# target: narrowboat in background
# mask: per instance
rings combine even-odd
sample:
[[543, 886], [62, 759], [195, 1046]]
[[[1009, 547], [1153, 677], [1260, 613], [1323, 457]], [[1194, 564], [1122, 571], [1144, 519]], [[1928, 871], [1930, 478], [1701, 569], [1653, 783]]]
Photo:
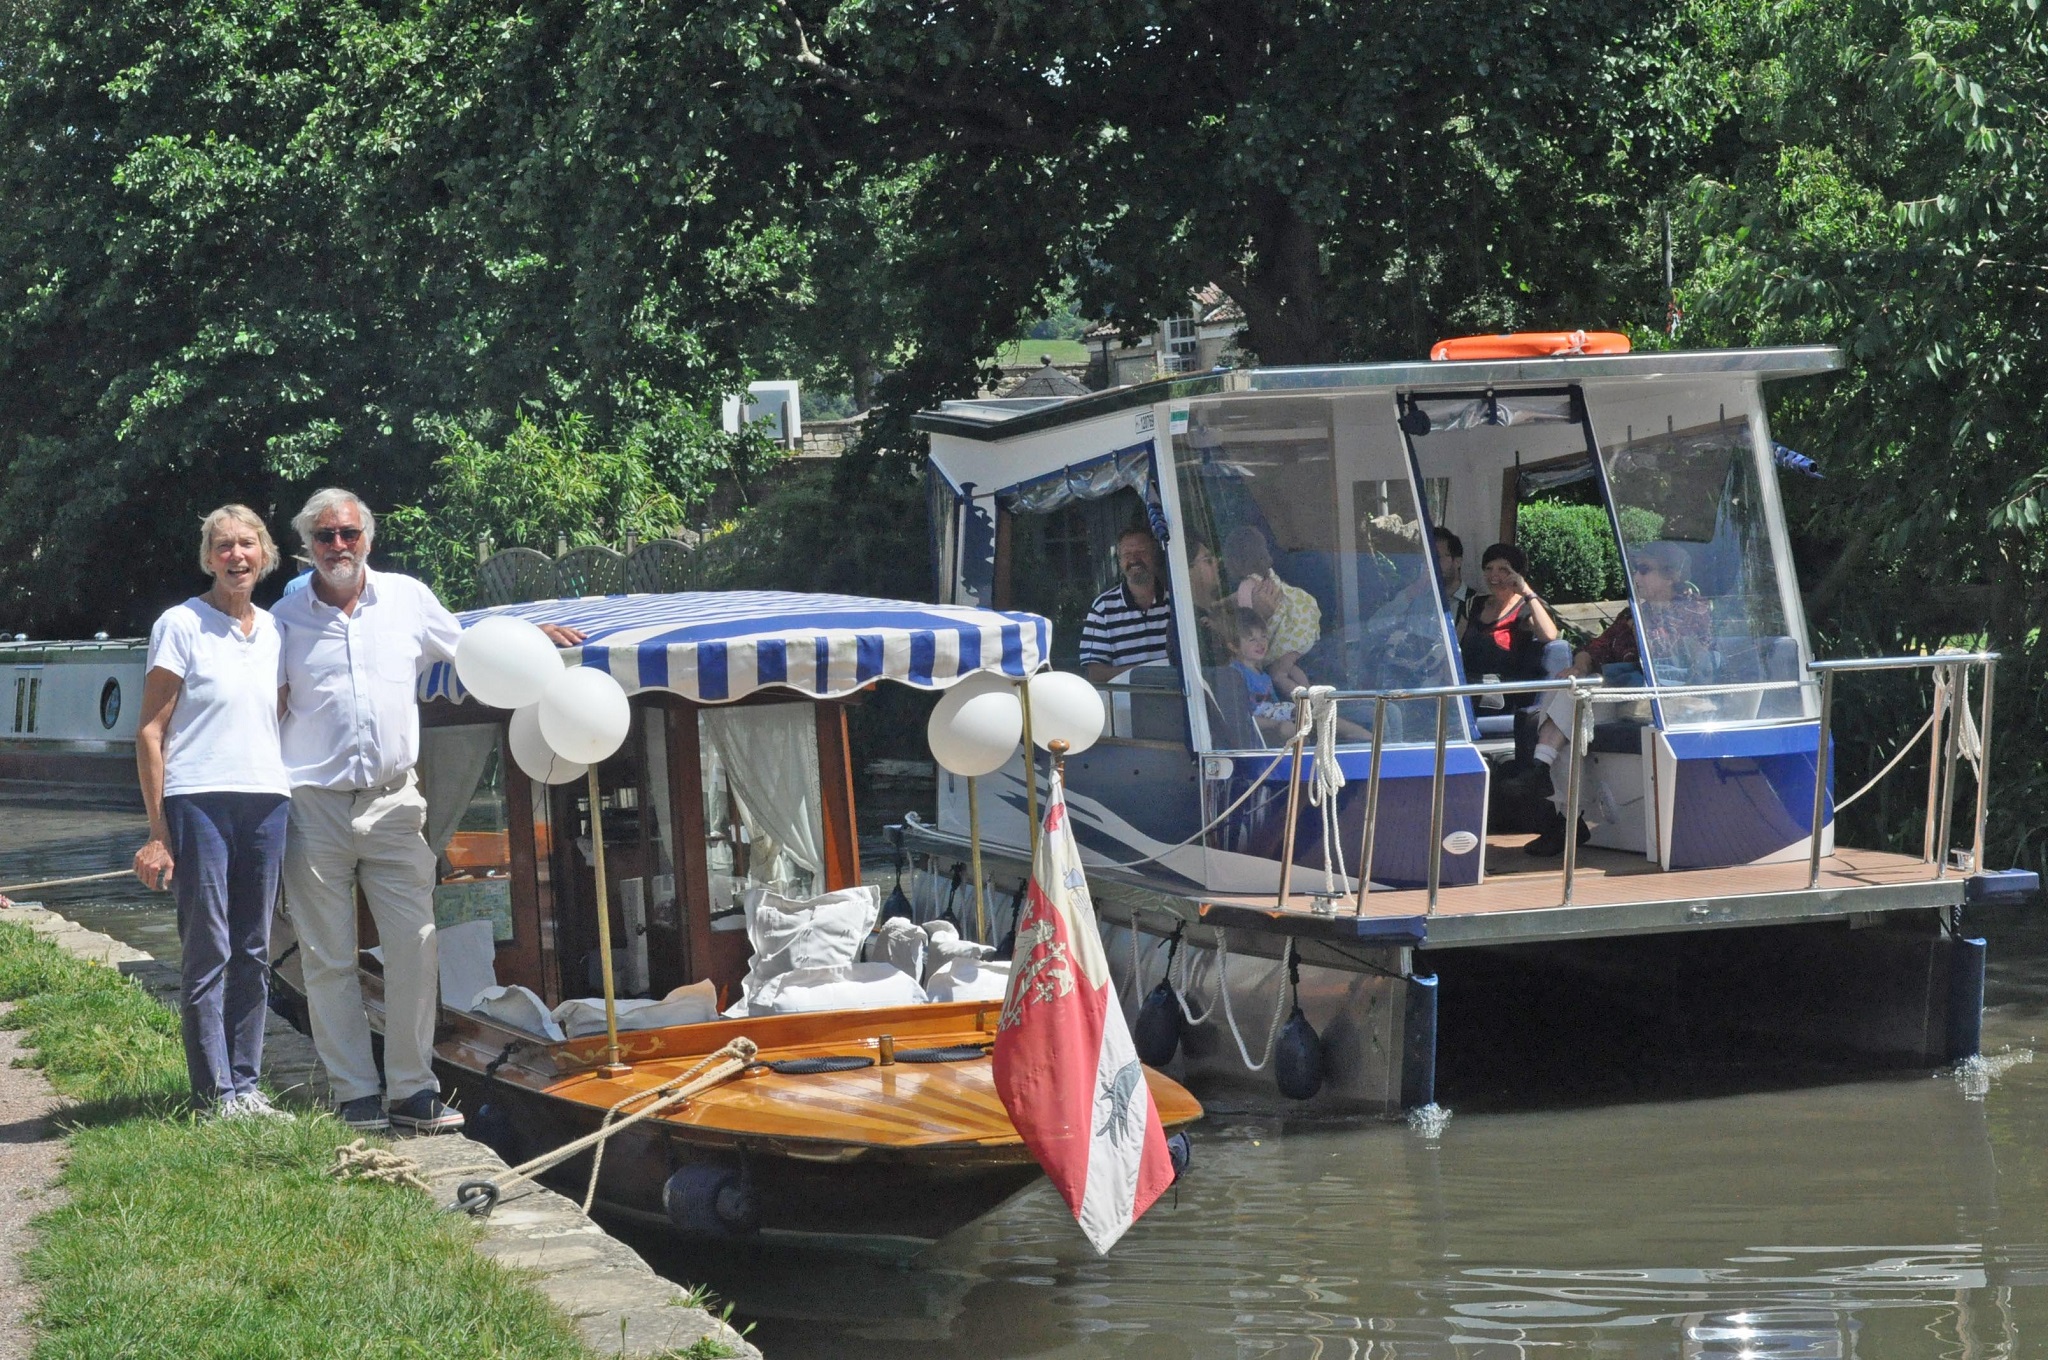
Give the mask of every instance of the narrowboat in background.
[[36, 642], [21, 638], [0, 641], [0, 784], [26, 784], [140, 804], [136, 783], [134, 744], [147, 655], [147, 639], [109, 639], [103, 634], [89, 641]]
[[[1530, 356], [1468, 344], [1444, 361], [1213, 372], [1069, 398], [955, 400], [915, 417], [926, 436], [937, 599], [946, 605], [1035, 610], [1053, 619], [1053, 666], [1080, 670], [1076, 642], [1091, 599], [1117, 582], [1116, 536], [1136, 525], [1161, 543], [1173, 616], [1171, 655], [1102, 687], [1112, 729], [1067, 764], [1067, 798], [1126, 1005], [1153, 1009], [1149, 1058], [1197, 1087], [1269, 1091], [1274, 1036], [1295, 1003], [1322, 1041], [1321, 1102], [1392, 1111], [1435, 1100], [1439, 1025], [1455, 1015], [1596, 993], [1624, 1027], [1632, 1010], [1757, 1040], [1760, 1051], [1936, 1064], [1976, 1052], [1985, 949], [1960, 928], [1965, 903], [2025, 900], [2036, 876], [1985, 865], [1983, 833], [1995, 655], [1817, 659], [1792, 564], [1763, 387], [1840, 368], [1829, 347]], [[1640, 598], [1631, 551], [1649, 545], [1680, 562], [1708, 633], [1683, 655], [1652, 642], [1631, 671], [1507, 686], [1465, 672], [1431, 545], [1440, 527], [1464, 540], [1462, 587], [1479, 588], [1482, 546], [1515, 540], [1524, 505], [1563, 497], [1592, 508], [1623, 579], [1619, 592], [1566, 610], [1590, 634]], [[1909, 855], [1836, 845], [1831, 723], [1853, 721], [1861, 672], [1904, 669], [1934, 683], [1924, 846]], [[1256, 543], [1279, 579], [1314, 599], [1320, 635], [1298, 663], [1340, 721], [1318, 742], [1264, 740], [1243, 681], [1203, 620], [1240, 583], [1214, 566], [1232, 540]], [[1529, 704], [1562, 691], [1588, 754], [1574, 763], [1568, 801], [1596, 824], [1583, 848], [1566, 835], [1562, 859], [1530, 856]], [[940, 774], [935, 823], [908, 817], [900, 835], [930, 904], [970, 861], [967, 781]], [[1028, 872], [1025, 756], [979, 782], [985, 873], [1003, 896]]]
[[[563, 769], [553, 785], [528, 776], [511, 715], [468, 697], [452, 665], [436, 664], [421, 678], [420, 786], [427, 803], [425, 837], [438, 858], [434, 906], [442, 944], [435, 1065], [450, 1099], [469, 1114], [469, 1130], [516, 1164], [594, 1132], [619, 1102], [681, 1077], [738, 1036], [760, 1050], [745, 1073], [621, 1133], [605, 1148], [595, 1199], [609, 1213], [668, 1225], [688, 1237], [818, 1245], [907, 1257], [993, 1209], [1042, 1175], [995, 1094], [990, 1056], [1008, 974], [999, 966], [950, 970], [863, 960], [829, 981], [832, 1007], [762, 1014], [727, 1015], [753, 980], [747, 894], [765, 889], [787, 906], [861, 889], [847, 707], [881, 681], [937, 693], [980, 671], [1021, 680], [1041, 667], [1049, 644], [1047, 620], [1028, 613], [818, 595], [728, 592], [554, 599], [460, 615], [466, 626], [497, 612], [580, 629], [587, 642], [563, 653], [568, 664], [605, 668], [628, 694], [632, 722], [624, 745], [596, 768], [597, 816], [582, 767]], [[625, 1070], [607, 1068], [597, 913], [608, 902]], [[278, 924], [278, 1003], [304, 1028], [302, 977], [287, 923]], [[1172, 1079], [1151, 1071], [1147, 1080], [1170, 1134], [1198, 1118], [1202, 1107]], [[362, 911], [362, 983], [374, 1030], [382, 1032], [382, 992], [374, 922]], [[591, 1170], [587, 1154], [562, 1165], [553, 1179], [580, 1195]]]

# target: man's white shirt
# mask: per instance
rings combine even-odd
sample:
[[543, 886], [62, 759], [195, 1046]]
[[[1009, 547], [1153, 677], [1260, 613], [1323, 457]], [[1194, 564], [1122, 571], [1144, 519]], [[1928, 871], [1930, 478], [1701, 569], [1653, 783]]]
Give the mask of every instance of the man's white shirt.
[[428, 663], [453, 660], [462, 627], [426, 585], [409, 577], [363, 567], [363, 589], [352, 614], [325, 604], [311, 588], [286, 594], [270, 611], [282, 631], [280, 683], [288, 688], [286, 715], [281, 730], [282, 753], [291, 785], [350, 791], [383, 787], [404, 776], [416, 764], [420, 745], [416, 679]]

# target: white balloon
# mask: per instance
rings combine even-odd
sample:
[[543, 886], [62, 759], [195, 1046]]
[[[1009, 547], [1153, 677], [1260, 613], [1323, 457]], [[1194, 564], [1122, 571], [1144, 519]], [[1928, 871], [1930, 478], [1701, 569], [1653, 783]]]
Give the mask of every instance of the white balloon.
[[491, 615], [465, 628], [456, 648], [455, 667], [463, 686], [481, 702], [496, 708], [517, 709], [536, 703], [549, 684], [563, 673], [563, 663], [555, 646], [535, 624], [512, 615]]
[[615, 752], [625, 739], [631, 722], [630, 708], [623, 690], [608, 671], [580, 666], [564, 670], [543, 693], [538, 703], [538, 724], [548, 746], [561, 755], [584, 765], [598, 764]]
[[1051, 741], [1060, 740], [1067, 743], [1069, 755], [1078, 754], [1090, 748], [1102, 734], [1106, 715], [1102, 699], [1091, 683], [1083, 676], [1067, 672], [1045, 671], [1031, 677], [1029, 685], [1033, 745], [1049, 750]]
[[996, 672], [975, 671], [962, 678], [944, 693], [935, 707], [934, 714], [928, 725], [929, 731], [931, 723], [950, 724], [953, 717], [969, 699], [985, 693], [1006, 692], [1015, 697], [1018, 683]]
[[1015, 693], [1020, 681], [1001, 672], [986, 670], [975, 670], [959, 680], [946, 692], [942, 702], [951, 701], [957, 705], [978, 694], [993, 692], [1004, 692]]
[[1005, 764], [1018, 747], [1022, 726], [1021, 706], [1011, 686], [1005, 685], [968, 696], [962, 704], [941, 703], [934, 711], [928, 725], [928, 742], [937, 762], [956, 775], [971, 777], [989, 774]]
[[509, 724], [508, 745], [513, 762], [531, 778], [544, 783], [559, 784], [582, 778], [589, 767], [560, 756], [549, 747], [540, 729], [538, 718], [538, 703], [515, 709]]

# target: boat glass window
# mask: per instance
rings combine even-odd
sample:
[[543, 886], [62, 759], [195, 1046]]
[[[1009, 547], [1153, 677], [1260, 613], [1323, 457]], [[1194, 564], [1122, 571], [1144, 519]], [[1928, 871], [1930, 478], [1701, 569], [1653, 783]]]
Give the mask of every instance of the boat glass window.
[[673, 813], [668, 758], [668, 714], [664, 709], [649, 706], [643, 710], [642, 737], [645, 755], [646, 794], [653, 813], [644, 823], [647, 839], [647, 876], [642, 890], [647, 922], [666, 931], [679, 928], [675, 861], [671, 842], [676, 824]]
[[1772, 535], [1774, 500], [1768, 500], [1747, 406], [1707, 403], [1671, 398], [1656, 409], [1642, 399], [1593, 409], [1609, 491], [1621, 527], [1646, 678], [1658, 687], [1753, 684], [1760, 688], [1735, 694], [1660, 696], [1664, 725], [1671, 727], [1803, 717], [1808, 711], [1799, 638], [1788, 620], [1785, 585]]
[[[1190, 402], [1184, 433], [1175, 420], [1174, 452], [1197, 635], [1213, 749], [1250, 749], [1275, 744], [1291, 733], [1290, 683], [1325, 684], [1352, 691], [1418, 688], [1457, 684], [1442, 596], [1435, 579], [1430, 537], [1391, 397], [1362, 395], [1333, 398], [1232, 398]], [[1417, 699], [1388, 707], [1388, 735], [1393, 743], [1434, 740], [1435, 702]], [[1373, 704], [1354, 700], [1342, 706], [1344, 740], [1368, 738]], [[1264, 668], [1251, 664], [1245, 633], [1263, 633], [1267, 652]], [[1450, 705], [1448, 737], [1466, 740], [1462, 705]], [[1204, 550], [1215, 556], [1216, 570], [1194, 568]], [[1428, 488], [1447, 503], [1451, 488], [1446, 480]], [[1262, 675], [1277, 691], [1270, 702], [1261, 698]]]
[[1052, 622], [1052, 661], [1057, 669], [1080, 670], [1079, 647], [1082, 628], [1094, 598], [1119, 581], [1116, 553], [1118, 536], [1128, 528], [1146, 526], [1142, 497], [1129, 487], [1119, 487], [1107, 495], [1086, 499], [1070, 499], [1044, 512], [1007, 512], [1008, 576], [1000, 607], [1042, 614]]
[[420, 790], [428, 805], [423, 835], [437, 859], [433, 899], [436, 925], [446, 927], [477, 919], [492, 920], [494, 940], [511, 941], [515, 933], [512, 905], [510, 826], [506, 792], [502, 729], [496, 722], [423, 728], [417, 772]]
[[766, 704], [701, 710], [698, 720], [712, 930], [744, 928], [739, 898], [751, 888], [764, 887], [789, 898], [809, 898], [824, 889], [822, 798], [815, 710], [809, 704]]

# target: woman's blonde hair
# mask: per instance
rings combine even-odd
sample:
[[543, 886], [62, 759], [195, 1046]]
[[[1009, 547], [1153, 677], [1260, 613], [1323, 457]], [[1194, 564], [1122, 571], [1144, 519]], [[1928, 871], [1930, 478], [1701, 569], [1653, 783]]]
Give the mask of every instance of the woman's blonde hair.
[[276, 569], [281, 559], [279, 550], [261, 517], [247, 506], [233, 503], [218, 507], [202, 520], [199, 561], [202, 572], [210, 576], [214, 574], [210, 558], [215, 531], [222, 524], [233, 521], [254, 529], [263, 552], [263, 561], [257, 572], [257, 579], [261, 580]]

